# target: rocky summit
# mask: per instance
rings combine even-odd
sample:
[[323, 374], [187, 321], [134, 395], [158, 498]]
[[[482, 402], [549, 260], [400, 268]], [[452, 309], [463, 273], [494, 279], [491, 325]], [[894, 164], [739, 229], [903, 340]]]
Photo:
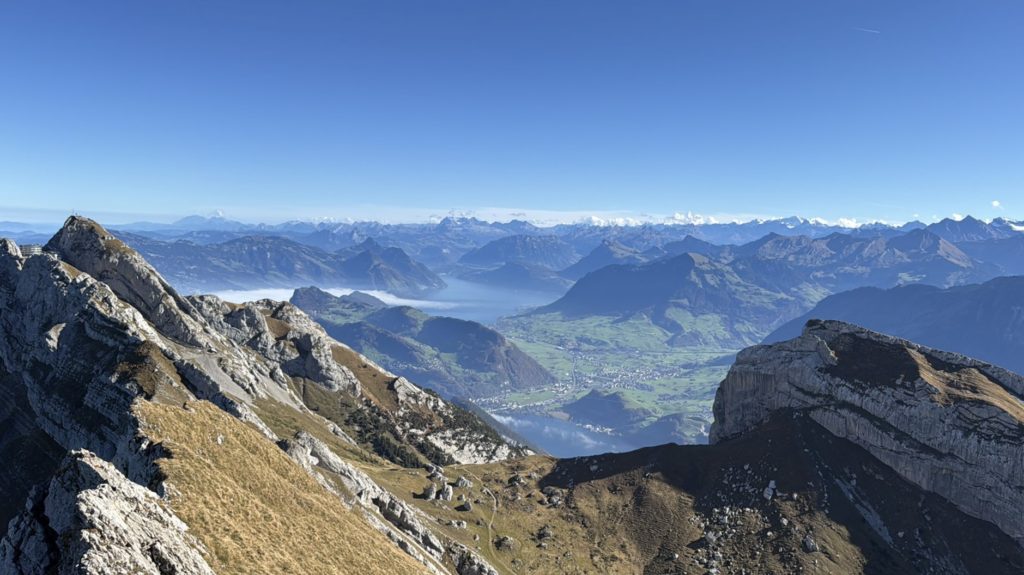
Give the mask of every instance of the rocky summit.
[[1011, 574], [1024, 572], [1024, 378], [993, 365], [835, 321], [811, 321], [797, 338], [741, 351], [715, 397], [712, 445], [666, 445], [626, 453], [556, 460], [508, 440], [472, 413], [378, 365], [332, 337], [297, 307], [287, 302], [230, 303], [213, 296], [181, 296], [139, 254], [91, 220], [72, 216], [40, 253], [25, 254], [10, 240], [0, 245], [0, 471], [0, 574], [375, 574], [412, 573], [483, 575], [540, 573], [703, 574], [858, 573]]

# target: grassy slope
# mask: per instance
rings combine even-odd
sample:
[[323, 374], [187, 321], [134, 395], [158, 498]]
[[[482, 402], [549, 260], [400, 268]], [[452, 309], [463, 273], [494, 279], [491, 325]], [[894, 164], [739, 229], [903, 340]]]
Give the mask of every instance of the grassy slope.
[[335, 496], [326, 491], [271, 442], [251, 428], [206, 402], [190, 402], [187, 409], [142, 401], [135, 408], [144, 423], [144, 433], [155, 442], [162, 442], [173, 455], [158, 462], [172, 488], [171, 506], [208, 550], [207, 560], [220, 575], [294, 574], [327, 575], [348, 573], [385, 575], [424, 572], [423, 567], [401, 552]]

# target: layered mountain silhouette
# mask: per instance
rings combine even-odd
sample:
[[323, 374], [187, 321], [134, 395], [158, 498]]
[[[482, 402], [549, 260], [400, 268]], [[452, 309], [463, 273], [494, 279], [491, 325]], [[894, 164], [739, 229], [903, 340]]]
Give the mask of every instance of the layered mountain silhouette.
[[647, 262], [649, 258], [639, 251], [622, 244], [614, 240], [604, 240], [588, 254], [576, 262], [561, 271], [561, 275], [571, 280], [577, 280], [587, 274], [609, 265], [637, 264]]
[[460, 274], [460, 278], [473, 282], [506, 288], [563, 294], [573, 283], [549, 267], [515, 261], [506, 263], [496, 269], [474, 270]]
[[195, 292], [268, 287], [293, 287], [297, 284], [314, 284], [326, 287], [343, 287], [384, 290], [400, 295], [416, 297], [445, 286], [443, 280], [422, 264], [415, 261], [399, 248], [385, 248], [372, 241], [361, 244], [358, 249], [343, 250], [338, 253], [331, 253], [281, 237], [261, 235], [252, 235], [217, 243], [199, 244], [186, 241], [167, 242], [121, 231], [117, 236], [145, 256], [173, 285], [186, 292]]
[[[667, 330], [675, 344], [711, 344], [736, 348], [754, 343], [782, 324], [806, 311], [825, 295], [863, 286], [889, 287], [902, 284], [923, 283], [946, 287], [998, 276], [1001, 267], [972, 259], [957, 246], [922, 228], [898, 236], [865, 238], [836, 234], [818, 238], [772, 234], [740, 246], [713, 246], [692, 238], [647, 253], [664, 256], [642, 264], [605, 266], [582, 277], [560, 300], [533, 312], [539, 314], [558, 312], [570, 319], [596, 315], [626, 317], [642, 314], [656, 325]], [[705, 253], [690, 252], [674, 255], [675, 249], [699, 249]]]

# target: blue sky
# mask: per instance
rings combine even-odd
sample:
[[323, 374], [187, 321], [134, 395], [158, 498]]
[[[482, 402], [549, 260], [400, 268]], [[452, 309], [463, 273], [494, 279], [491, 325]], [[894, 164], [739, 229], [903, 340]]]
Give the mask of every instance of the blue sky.
[[1018, 0], [968, 2], [867, 0], [745, 1], [420, 1], [164, 1], [140, 2], [7, 0], [0, 10], [0, 220], [77, 211], [127, 219], [205, 213], [218, 209], [239, 219], [272, 221], [312, 217], [411, 219], [455, 209], [493, 213], [712, 214], [905, 220], [969, 212], [980, 217], [1024, 217], [1024, 8]]

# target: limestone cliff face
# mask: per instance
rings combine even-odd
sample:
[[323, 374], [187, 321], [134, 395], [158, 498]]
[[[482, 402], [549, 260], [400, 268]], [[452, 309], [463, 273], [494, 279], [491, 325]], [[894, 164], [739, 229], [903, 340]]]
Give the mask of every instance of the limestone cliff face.
[[750, 431], [775, 413], [787, 410], [806, 415], [835, 435], [857, 443], [909, 481], [947, 499], [969, 515], [988, 520], [1019, 541], [1024, 539], [1024, 378], [1000, 368], [956, 354], [939, 351], [840, 322], [811, 321], [800, 337], [773, 345], [756, 346], [743, 351], [716, 393], [711, 441], [717, 443]]

